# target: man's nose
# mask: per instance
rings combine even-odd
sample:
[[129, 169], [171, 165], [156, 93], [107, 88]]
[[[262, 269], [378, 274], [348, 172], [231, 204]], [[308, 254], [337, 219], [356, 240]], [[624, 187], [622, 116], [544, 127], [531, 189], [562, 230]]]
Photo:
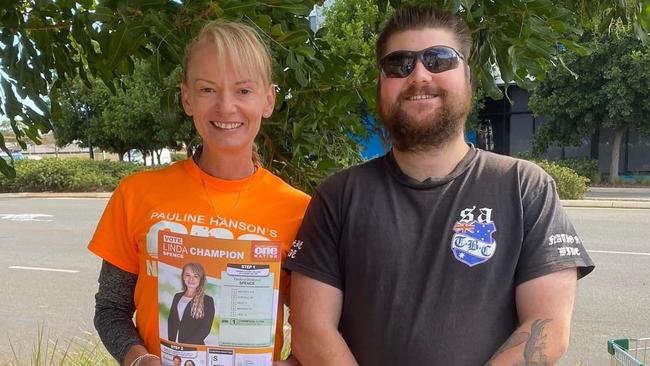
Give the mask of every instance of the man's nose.
[[420, 60], [416, 60], [413, 71], [409, 76], [409, 82], [413, 83], [430, 82], [432, 78], [433, 73], [429, 72], [424, 66]]

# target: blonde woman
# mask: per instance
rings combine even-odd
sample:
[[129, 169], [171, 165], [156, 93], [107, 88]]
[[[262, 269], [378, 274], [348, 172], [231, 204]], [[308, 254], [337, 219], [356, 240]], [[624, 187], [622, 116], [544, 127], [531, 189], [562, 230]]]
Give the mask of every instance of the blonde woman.
[[214, 302], [213, 298], [205, 294], [206, 277], [204, 269], [202, 265], [198, 263], [186, 263], [182, 270], [181, 279], [183, 291], [176, 294], [173, 298], [168, 319], [168, 340], [175, 342], [199, 345], [203, 345], [205, 338], [209, 335], [214, 317], [215, 311]]
[[[264, 168], [254, 152], [254, 142], [263, 118], [269, 118], [275, 105], [275, 89], [271, 76], [271, 60], [264, 44], [252, 28], [244, 24], [219, 20], [207, 24], [187, 48], [181, 92], [184, 111], [192, 117], [203, 144], [193, 157], [160, 170], [138, 173], [124, 179], [114, 193], [99, 223], [89, 249], [103, 259], [96, 302], [95, 326], [106, 348], [124, 366], [161, 366], [160, 353], [157, 268], [158, 232], [165, 230], [198, 236], [226, 239], [280, 241], [284, 258], [288, 252], [309, 200], [307, 195], [293, 188]], [[295, 364], [294, 360], [279, 362], [283, 339], [283, 307], [279, 304], [273, 358], [278, 364]], [[288, 275], [283, 271], [280, 281], [280, 300], [287, 296]], [[135, 325], [132, 320], [135, 311]]]

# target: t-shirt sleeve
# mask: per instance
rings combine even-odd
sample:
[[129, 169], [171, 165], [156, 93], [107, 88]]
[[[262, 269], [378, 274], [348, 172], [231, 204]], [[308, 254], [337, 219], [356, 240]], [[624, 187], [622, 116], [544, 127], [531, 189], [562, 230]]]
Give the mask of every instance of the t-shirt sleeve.
[[290, 251], [284, 264], [284, 269], [297, 272], [343, 290], [343, 274], [340, 267], [338, 240], [340, 236], [340, 230], [341, 221], [339, 215], [339, 211], [336, 199], [327, 199], [323, 192], [317, 191], [311, 200]]
[[124, 182], [122, 182], [114, 192], [104, 211], [88, 248], [92, 252], [113, 265], [128, 272], [136, 274], [139, 272], [138, 248], [137, 244], [133, 238], [128, 232], [129, 226]]
[[577, 234], [565, 211], [557, 194], [554, 181], [548, 180], [536, 191], [524, 196], [522, 200], [524, 215], [524, 238], [516, 273], [516, 283], [520, 284], [529, 280], [564, 269], [576, 267], [578, 271], [578, 278], [584, 277], [594, 269], [594, 264], [586, 251], [580, 238]]

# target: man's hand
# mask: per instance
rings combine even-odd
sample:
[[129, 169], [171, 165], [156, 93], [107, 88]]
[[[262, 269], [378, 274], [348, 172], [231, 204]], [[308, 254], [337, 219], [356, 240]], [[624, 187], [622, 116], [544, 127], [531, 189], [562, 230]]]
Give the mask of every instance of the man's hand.
[[341, 290], [329, 285], [296, 272], [292, 272], [291, 302], [289, 322], [292, 326], [292, 351], [299, 359], [301, 364], [307, 366], [358, 366], [354, 357], [338, 330], [338, 326], [341, 314], [343, 301], [343, 294]]

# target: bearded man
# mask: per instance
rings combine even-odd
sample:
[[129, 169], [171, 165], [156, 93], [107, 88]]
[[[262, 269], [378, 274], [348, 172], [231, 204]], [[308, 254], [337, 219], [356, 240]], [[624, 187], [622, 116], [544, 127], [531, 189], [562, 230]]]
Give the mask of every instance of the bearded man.
[[291, 314], [293, 353], [303, 365], [464, 365], [553, 365], [567, 349], [577, 281], [595, 268], [561, 205], [553, 178], [532, 163], [475, 149], [464, 140], [464, 127], [471, 108], [472, 89], [469, 61], [472, 43], [471, 32], [457, 16], [428, 7], [408, 7], [399, 8], [385, 25], [376, 45], [378, 64], [377, 107], [380, 120], [391, 134], [392, 150], [384, 156], [336, 174], [326, 180], [315, 192], [284, 268], [292, 271]]

